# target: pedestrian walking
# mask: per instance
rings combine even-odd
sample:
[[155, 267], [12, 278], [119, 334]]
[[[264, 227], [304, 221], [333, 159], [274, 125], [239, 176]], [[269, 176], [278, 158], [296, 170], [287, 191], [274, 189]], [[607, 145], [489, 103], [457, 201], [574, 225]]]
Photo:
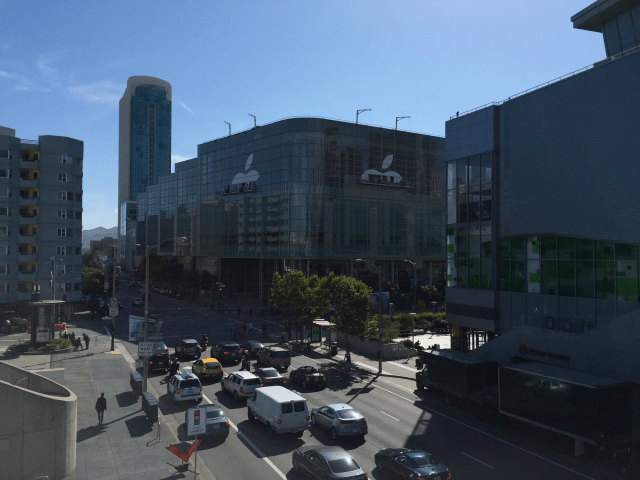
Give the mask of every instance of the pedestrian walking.
[[104, 412], [107, 408], [107, 404], [105, 396], [104, 398], [104, 393], [101, 393], [101, 397], [98, 398], [96, 404], [95, 408], [98, 414], [99, 426], [103, 423]]
[[89, 336], [85, 333], [83, 333], [83, 337], [85, 344], [87, 351], [89, 347], [90, 340]]

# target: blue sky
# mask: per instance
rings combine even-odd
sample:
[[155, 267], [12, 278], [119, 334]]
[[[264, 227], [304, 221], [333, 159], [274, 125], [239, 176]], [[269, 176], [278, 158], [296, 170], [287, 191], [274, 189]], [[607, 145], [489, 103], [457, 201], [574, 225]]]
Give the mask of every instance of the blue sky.
[[360, 116], [360, 122], [394, 128], [395, 116], [412, 116], [400, 122], [399, 128], [442, 136], [448, 117], [492, 101], [498, 101], [605, 58], [602, 35], [573, 29], [569, 18], [592, 2], [588, 0], [435, 1], [374, 0], [150, 1], [46, 1], [0, 2], [0, 125], [15, 128], [17, 137], [35, 139], [40, 135], [68, 136], [84, 141], [84, 229], [117, 225], [118, 104], [130, 75], [150, 75], [171, 82], [173, 93], [172, 159], [176, 161], [196, 157], [198, 144], [227, 134], [229, 121], [235, 133], [253, 126], [252, 113], [261, 124], [292, 116], [318, 116], [354, 122], [357, 109], [372, 108]]

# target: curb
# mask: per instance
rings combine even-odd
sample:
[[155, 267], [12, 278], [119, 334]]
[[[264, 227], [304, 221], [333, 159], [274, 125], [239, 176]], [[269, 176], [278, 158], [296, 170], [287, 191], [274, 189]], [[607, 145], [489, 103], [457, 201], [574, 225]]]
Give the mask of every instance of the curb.
[[16, 352], [7, 350], [5, 353], [6, 356], [23, 356], [44, 355], [48, 355], [57, 354], [68, 353], [73, 351], [73, 347], [68, 347], [70, 348], [55, 350], [38, 351], [32, 352]]

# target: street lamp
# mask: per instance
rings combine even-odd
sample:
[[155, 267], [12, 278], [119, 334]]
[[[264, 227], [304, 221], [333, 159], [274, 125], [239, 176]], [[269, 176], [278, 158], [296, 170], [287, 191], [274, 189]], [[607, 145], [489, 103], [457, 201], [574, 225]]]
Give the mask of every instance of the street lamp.
[[[150, 248], [154, 248], [159, 246], [168, 241], [173, 241], [173, 238], [170, 238], [151, 246], [145, 244], [145, 252], [146, 256], [145, 267], [145, 285], [144, 330], [144, 342], [148, 342], [148, 311], [149, 289], [149, 260]], [[144, 355], [143, 374], [142, 392], [147, 392], [148, 366], [148, 357]], [[179, 237], [175, 240], [185, 240], [187, 237]], [[136, 244], [136, 246], [143, 246], [139, 244]]]
[[356, 262], [364, 261], [372, 265], [378, 269], [379, 277], [379, 284], [378, 299], [379, 309], [378, 320], [379, 348], [378, 352], [379, 374], [383, 373], [382, 372], [382, 346], [383, 342], [382, 333], [382, 302], [381, 281], [382, 265], [378, 266], [374, 263], [368, 260], [362, 259], [356, 259]]
[[371, 109], [359, 109], [358, 111], [357, 109], [356, 121], [356, 125], [358, 124], [358, 120], [359, 114], [367, 111], [371, 111]]
[[397, 130], [397, 127], [398, 121], [406, 118], [412, 118], [409, 116], [404, 116], [400, 117], [396, 117], [396, 123], [395, 130]]
[[405, 259], [404, 262], [406, 262], [410, 263], [413, 267], [414, 271], [414, 275], [415, 285], [413, 285], [414, 289], [413, 291], [414, 295], [413, 302], [413, 307], [414, 313], [410, 315], [412, 315], [412, 343], [414, 343], [415, 318], [417, 308], [416, 307], [416, 294], [418, 286], [416, 268], [416, 263], [418, 262], [414, 262], [410, 260]]

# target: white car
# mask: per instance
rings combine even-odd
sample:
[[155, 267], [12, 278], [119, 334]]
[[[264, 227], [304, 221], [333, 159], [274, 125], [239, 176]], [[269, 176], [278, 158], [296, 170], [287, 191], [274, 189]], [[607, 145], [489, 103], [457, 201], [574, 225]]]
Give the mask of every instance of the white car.
[[243, 398], [247, 398], [251, 396], [257, 388], [261, 387], [261, 381], [259, 377], [251, 373], [243, 371], [232, 373], [222, 377], [220, 382], [222, 392], [226, 391], [232, 394], [236, 400]]
[[258, 420], [267, 426], [270, 435], [277, 433], [293, 433], [300, 437], [309, 426], [310, 417], [306, 400], [301, 396], [283, 386], [270, 386], [257, 389], [247, 401], [249, 421]]
[[202, 386], [198, 377], [191, 373], [187, 372], [182, 372], [181, 374], [173, 376], [167, 383], [167, 394], [173, 397], [174, 402], [193, 400], [197, 406], [202, 400]]
[[311, 414], [311, 423], [325, 429], [329, 430], [334, 441], [339, 436], [360, 436], [364, 437], [368, 432], [368, 427], [365, 418], [348, 404], [333, 404], [325, 406], [313, 408]]

